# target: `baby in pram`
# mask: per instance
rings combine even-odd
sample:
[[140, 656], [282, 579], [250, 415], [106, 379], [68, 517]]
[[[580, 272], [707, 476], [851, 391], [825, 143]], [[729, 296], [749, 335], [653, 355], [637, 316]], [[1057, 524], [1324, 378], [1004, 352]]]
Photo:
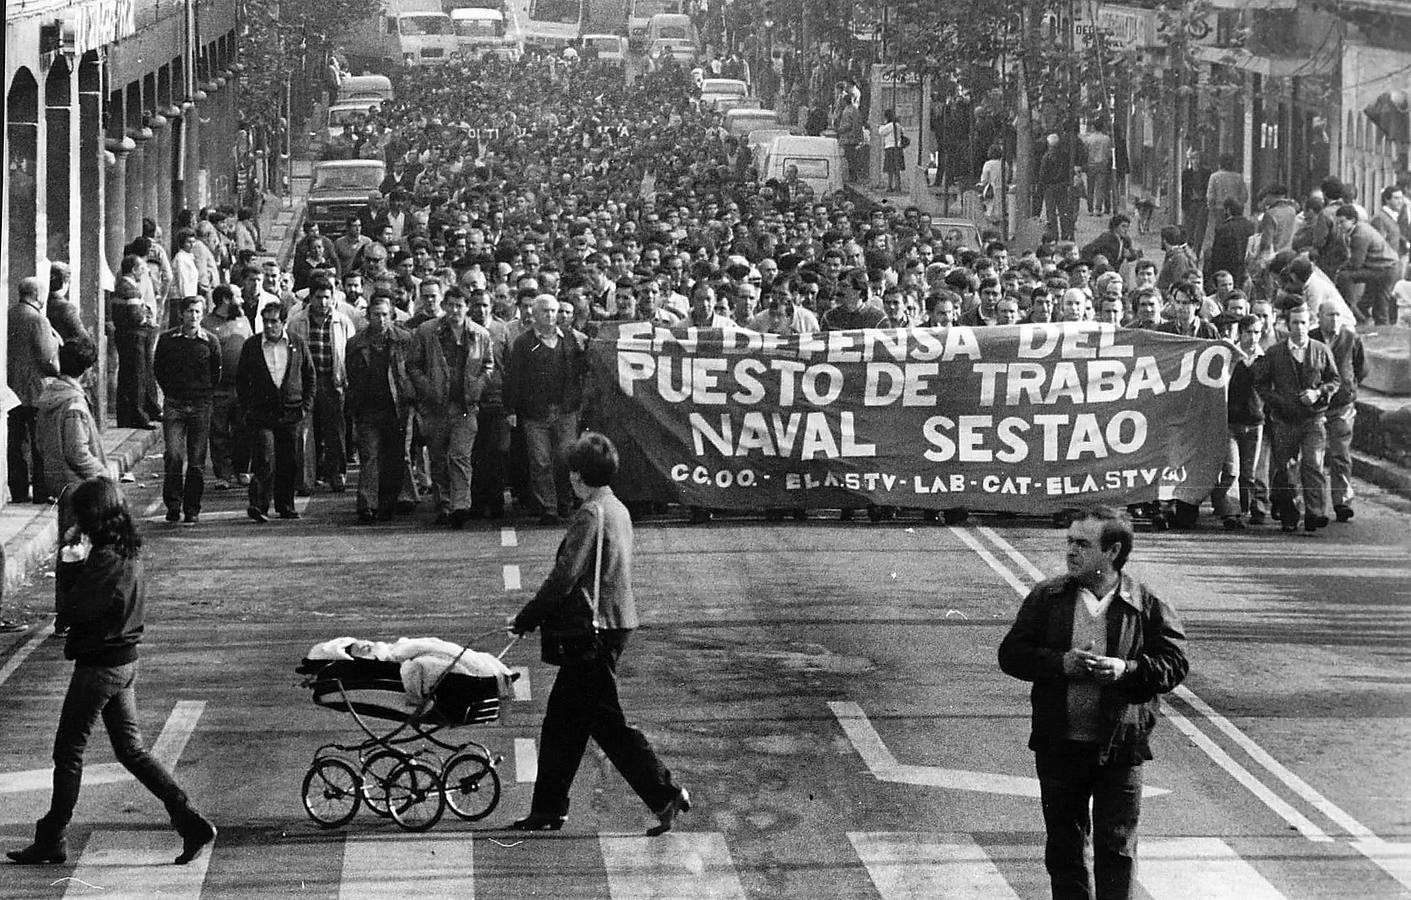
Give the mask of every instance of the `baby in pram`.
[[492, 677], [496, 679], [502, 696], [509, 692], [514, 673], [495, 655], [477, 651], [434, 637], [400, 638], [393, 642], [372, 641], [351, 637], [339, 637], [314, 645], [305, 657], [310, 661], [366, 660], [374, 662], [398, 664], [400, 677], [410, 705], [416, 706], [428, 698], [447, 673], [457, 674], [480, 678]]

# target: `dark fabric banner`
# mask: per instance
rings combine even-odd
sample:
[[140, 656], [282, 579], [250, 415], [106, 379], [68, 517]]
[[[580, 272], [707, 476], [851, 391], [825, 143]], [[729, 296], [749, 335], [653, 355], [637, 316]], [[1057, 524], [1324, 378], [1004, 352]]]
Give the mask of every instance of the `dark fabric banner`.
[[719, 509], [806, 508], [873, 505], [1044, 513], [1102, 503], [1125, 505], [1159, 498], [1198, 503], [1214, 486], [1227, 448], [1226, 391], [1233, 349], [1222, 343], [1086, 322], [977, 328], [866, 330], [783, 337], [740, 330], [655, 328], [646, 322], [606, 328], [588, 347], [593, 397], [588, 424], [612, 437], [624, 459], [615, 490], [626, 499], [668, 501]]

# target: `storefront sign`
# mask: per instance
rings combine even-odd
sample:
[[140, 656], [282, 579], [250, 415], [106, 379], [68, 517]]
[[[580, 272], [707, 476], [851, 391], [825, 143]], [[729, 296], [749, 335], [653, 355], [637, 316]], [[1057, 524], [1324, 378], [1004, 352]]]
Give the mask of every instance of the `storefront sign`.
[[[1100, 34], [1109, 48], [1124, 51], [1156, 46], [1157, 20], [1155, 11], [1140, 8], [1109, 4], [1079, 3], [1074, 21], [1074, 36], [1077, 41], [1087, 44], [1095, 42]], [[1096, 18], [1092, 18], [1091, 11], [1095, 6]]]
[[940, 509], [957, 507], [1039, 513], [1100, 503], [1129, 504], [1161, 497], [1197, 503], [1211, 491], [1226, 453], [1225, 389], [1233, 350], [1222, 343], [1087, 323], [944, 329], [871, 330], [784, 337], [744, 331], [684, 328], [671, 331], [634, 323], [607, 330], [588, 349], [593, 388], [588, 425], [612, 436], [623, 457], [623, 471], [614, 488], [629, 499], [667, 500], [710, 508], [831, 507], [869, 504]]

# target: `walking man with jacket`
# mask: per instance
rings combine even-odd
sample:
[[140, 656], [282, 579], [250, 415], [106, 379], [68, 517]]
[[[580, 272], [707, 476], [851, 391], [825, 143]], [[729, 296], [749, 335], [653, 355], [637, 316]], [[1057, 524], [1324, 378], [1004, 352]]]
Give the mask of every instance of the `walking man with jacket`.
[[271, 304], [260, 310], [261, 333], [246, 341], [238, 363], [236, 385], [238, 401], [244, 410], [251, 437], [252, 469], [247, 515], [258, 524], [267, 522], [271, 500], [280, 519], [299, 519], [300, 515], [294, 505], [297, 470], [296, 439], [299, 423], [312, 411], [316, 388], [314, 367], [307, 348], [299, 338], [287, 332], [283, 304]]
[[390, 296], [378, 295], [369, 300], [366, 312], [367, 327], [348, 342], [347, 355], [348, 388], [346, 405], [353, 422], [361, 465], [356, 491], [356, 507], [359, 524], [392, 520], [404, 474], [410, 471], [405, 450], [405, 422], [413, 391], [407, 368], [410, 334], [393, 324], [393, 308]]
[[1288, 339], [1270, 346], [1255, 373], [1255, 388], [1264, 400], [1271, 447], [1270, 467], [1272, 513], [1281, 520], [1283, 532], [1296, 532], [1298, 520], [1298, 497], [1301, 489], [1305, 531], [1312, 532], [1326, 526], [1324, 455], [1327, 447], [1326, 416], [1330, 400], [1338, 391], [1342, 383], [1331, 353], [1325, 345], [1310, 339], [1309, 310], [1303, 305], [1288, 308], [1284, 314]]
[[467, 299], [458, 287], [450, 290], [442, 300], [442, 316], [424, 323], [413, 333], [406, 366], [415, 388], [428, 455], [437, 523], [460, 529], [470, 518], [473, 449], [478, 428], [478, 408], [487, 378], [495, 367], [490, 337], [486, 329], [467, 319]]
[[215, 388], [222, 379], [222, 350], [219, 340], [201, 326], [205, 308], [205, 300], [199, 295], [185, 297], [178, 301], [181, 325], [160, 336], [154, 357], [154, 376], [164, 395], [162, 424], [164, 441], [164, 468], [163, 499], [167, 510], [166, 521], [173, 523], [184, 519], [185, 524], [195, 524], [198, 520], [204, 489], [204, 471], [208, 450]]
[[1331, 497], [1336, 521], [1342, 523], [1353, 519], [1352, 459], [1351, 454], [1353, 434], [1355, 426], [1357, 387], [1366, 374], [1365, 354], [1362, 341], [1352, 324], [1336, 307], [1325, 305], [1319, 309], [1317, 328], [1310, 332], [1310, 338], [1326, 345], [1338, 370], [1341, 382], [1337, 392], [1330, 397], [1326, 418], [1327, 451], [1326, 460], [1331, 489]]
[[1035, 754], [1046, 834], [1045, 862], [1055, 900], [1089, 900], [1092, 896], [1084, 848], [1091, 831], [1096, 900], [1129, 900], [1133, 893], [1142, 788], [1142, 763], [1152, 758], [1149, 740], [1159, 706], [1158, 696], [1177, 688], [1188, 672], [1183, 629], [1172, 607], [1123, 570], [1133, 547], [1132, 524], [1121, 512], [1099, 506], [1071, 523], [1067, 535], [1067, 573], [1039, 583], [1027, 596], [997, 654], [1004, 673], [1031, 683], [1032, 729], [1028, 746]]
[[288, 317], [287, 330], [307, 348], [315, 370], [317, 386], [312, 414], [301, 430], [303, 468], [297, 488], [311, 489], [315, 481], [324, 480], [334, 493], [345, 491], [347, 459], [345, 440], [344, 402], [347, 379], [346, 366], [347, 344], [356, 331], [353, 320], [336, 306], [333, 283], [325, 277], [316, 277], [311, 284], [306, 303]]

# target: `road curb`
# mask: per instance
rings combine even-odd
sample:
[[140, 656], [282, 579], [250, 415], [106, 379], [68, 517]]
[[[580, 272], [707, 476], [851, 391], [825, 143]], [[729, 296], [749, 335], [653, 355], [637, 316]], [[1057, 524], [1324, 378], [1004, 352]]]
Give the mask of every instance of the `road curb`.
[[1352, 463], [1353, 475], [1407, 499], [1411, 499], [1411, 471], [1388, 461], [1357, 450], [1352, 450]]

